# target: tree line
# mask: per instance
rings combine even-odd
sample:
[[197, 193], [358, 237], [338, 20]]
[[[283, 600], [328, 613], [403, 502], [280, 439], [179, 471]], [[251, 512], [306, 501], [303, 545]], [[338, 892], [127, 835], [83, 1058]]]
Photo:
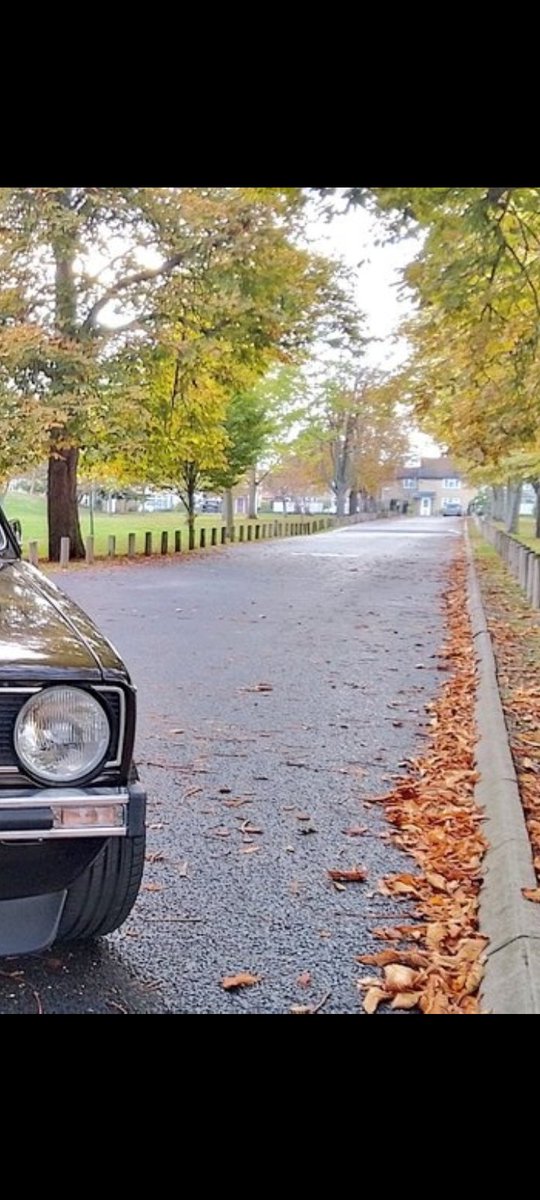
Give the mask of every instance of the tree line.
[[[406, 438], [396, 392], [364, 370], [363, 355], [366, 339], [343, 273], [333, 262], [311, 252], [302, 238], [308, 189], [198, 188], [48, 188], [0, 188], [0, 476], [5, 478], [48, 460], [47, 498], [50, 559], [58, 561], [61, 537], [69, 537], [73, 558], [84, 555], [77, 505], [77, 480], [81, 464], [85, 475], [176, 488], [185, 503], [193, 543], [196, 493], [204, 486], [224, 491], [228, 524], [232, 521], [232, 488], [250, 470], [252, 486], [271, 471], [292, 472], [299, 466], [313, 486], [332, 487], [341, 512], [347, 495], [353, 512], [360, 496], [373, 493], [402, 453]], [[314, 381], [301, 370], [313, 355], [325, 358], [325, 346], [338, 354]]]

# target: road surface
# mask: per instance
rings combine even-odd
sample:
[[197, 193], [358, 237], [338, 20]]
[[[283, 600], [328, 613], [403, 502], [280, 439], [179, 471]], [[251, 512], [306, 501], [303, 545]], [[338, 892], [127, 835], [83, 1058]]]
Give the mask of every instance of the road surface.
[[[361, 524], [314, 536], [226, 548], [173, 561], [104, 566], [55, 575], [56, 581], [93, 616], [124, 656], [139, 690], [138, 762], [150, 798], [146, 875], [137, 906], [121, 931], [91, 946], [56, 948], [36, 958], [4, 960], [0, 977], [0, 1012], [287, 1013], [292, 1007], [323, 1004], [323, 1013], [359, 1013], [361, 1000], [355, 981], [366, 972], [354, 956], [381, 946], [370, 934], [373, 927], [409, 916], [409, 908], [377, 893], [377, 880], [386, 873], [410, 867], [411, 861], [389, 844], [381, 807], [368, 804], [370, 797], [384, 792], [406, 758], [418, 752], [426, 733], [425, 705], [440, 685], [437, 654], [443, 639], [440, 605], [445, 573], [462, 528], [454, 519], [404, 519]], [[337, 890], [327, 874], [329, 868], [366, 867], [369, 881]], [[241, 972], [262, 976], [257, 986], [225, 992], [219, 980]], [[360, 826], [367, 832], [353, 838], [344, 831]]]

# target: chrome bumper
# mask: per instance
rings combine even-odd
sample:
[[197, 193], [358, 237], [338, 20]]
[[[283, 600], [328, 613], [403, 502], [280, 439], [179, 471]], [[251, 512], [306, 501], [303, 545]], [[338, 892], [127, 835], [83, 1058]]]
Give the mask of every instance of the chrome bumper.
[[141, 811], [144, 817], [145, 796], [139, 784], [130, 787], [68, 788], [54, 788], [31, 791], [19, 789], [0, 792], [0, 842], [27, 841], [67, 838], [96, 838], [121, 837], [141, 830], [132, 828], [141, 824]]

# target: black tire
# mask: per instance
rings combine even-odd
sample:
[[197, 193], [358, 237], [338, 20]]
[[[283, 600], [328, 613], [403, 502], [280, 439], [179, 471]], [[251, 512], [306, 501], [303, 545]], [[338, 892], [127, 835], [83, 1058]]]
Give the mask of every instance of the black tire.
[[119, 928], [128, 916], [138, 895], [144, 869], [145, 851], [145, 834], [130, 838], [109, 838], [93, 862], [69, 887], [56, 941], [84, 940], [102, 936]]

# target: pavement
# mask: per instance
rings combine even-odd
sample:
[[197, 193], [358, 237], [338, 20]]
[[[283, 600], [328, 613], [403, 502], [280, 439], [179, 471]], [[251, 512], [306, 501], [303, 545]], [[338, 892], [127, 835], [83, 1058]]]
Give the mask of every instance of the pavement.
[[[368, 798], [386, 792], [391, 778], [420, 747], [427, 734], [425, 707], [440, 685], [437, 654], [443, 639], [441, 600], [445, 572], [463, 525], [455, 519], [400, 519], [348, 527], [313, 536], [225, 548], [168, 561], [96, 567], [55, 576], [56, 582], [88, 611], [124, 656], [140, 693], [136, 757], [149, 795], [147, 866], [140, 898], [122, 930], [91, 946], [54, 948], [44, 956], [4, 961], [0, 975], [0, 1011], [95, 1012], [287, 1013], [292, 1007], [322, 1004], [321, 1013], [357, 1013], [362, 1010], [356, 980], [367, 973], [354, 956], [380, 948], [371, 929], [410, 916], [408, 907], [376, 892], [381, 875], [411, 868], [411, 860], [390, 844], [382, 813]], [[336, 888], [326, 872], [360, 865], [368, 871], [367, 882]], [[219, 980], [243, 971], [262, 977], [254, 987], [226, 993]], [[360, 827], [366, 831], [356, 837], [345, 832]]]

